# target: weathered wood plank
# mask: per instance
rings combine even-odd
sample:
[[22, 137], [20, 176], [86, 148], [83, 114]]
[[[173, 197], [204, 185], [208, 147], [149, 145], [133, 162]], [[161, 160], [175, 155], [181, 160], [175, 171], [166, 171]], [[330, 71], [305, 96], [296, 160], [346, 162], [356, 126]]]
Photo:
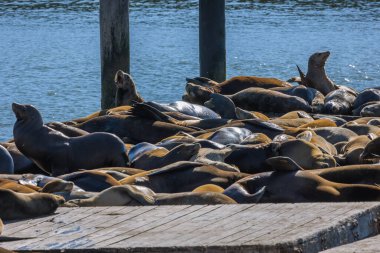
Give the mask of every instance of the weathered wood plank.
[[[166, 252], [181, 252], [185, 251], [198, 252], [251, 252], [255, 251], [266, 252], [317, 252], [324, 249], [333, 247], [378, 234], [380, 229], [380, 202], [365, 203], [322, 203], [286, 204], [219, 205], [211, 206], [156, 206], [134, 207], [62, 208], [49, 219], [45, 217], [33, 220], [19, 221], [20, 225], [11, 222], [10, 232], [5, 224], [4, 236], [15, 235], [34, 236], [34, 239], [0, 243], [0, 247], [24, 251], [41, 251], [58, 252], [63, 249], [67, 252], [139, 252], [143, 251]], [[28, 224], [24, 231], [22, 224]]]

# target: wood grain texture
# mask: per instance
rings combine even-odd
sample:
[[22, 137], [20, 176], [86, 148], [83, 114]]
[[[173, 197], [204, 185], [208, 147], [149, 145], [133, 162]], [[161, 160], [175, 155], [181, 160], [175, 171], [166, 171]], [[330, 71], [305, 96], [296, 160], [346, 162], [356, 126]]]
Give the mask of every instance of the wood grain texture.
[[10, 222], [5, 222], [4, 236], [32, 238], [13, 242], [0, 242], [0, 247], [21, 251], [35, 251], [58, 252], [63, 249], [69, 252], [188, 252], [315, 252], [353, 242], [373, 236], [379, 233], [380, 225], [380, 202], [365, 202], [363, 203], [322, 203], [286, 204], [219, 205], [119, 207], [59, 208], [54, 215], [29, 220]]

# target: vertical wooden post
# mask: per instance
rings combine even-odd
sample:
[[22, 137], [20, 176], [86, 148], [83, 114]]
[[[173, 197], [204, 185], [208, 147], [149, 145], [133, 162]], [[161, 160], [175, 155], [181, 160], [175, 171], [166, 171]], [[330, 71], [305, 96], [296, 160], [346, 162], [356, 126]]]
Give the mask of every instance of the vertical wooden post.
[[100, 21], [100, 28], [101, 74], [101, 105], [102, 109], [113, 108], [115, 99], [116, 89], [114, 82], [114, 76], [117, 70], [122, 70], [128, 73], [130, 72], [130, 57], [129, 34], [129, 0], [100, 0], [100, 13], [99, 17]]
[[199, 0], [199, 30], [200, 74], [201, 76], [209, 78], [218, 82], [224, 81], [226, 77], [226, 63], [225, 30], [225, 0]]

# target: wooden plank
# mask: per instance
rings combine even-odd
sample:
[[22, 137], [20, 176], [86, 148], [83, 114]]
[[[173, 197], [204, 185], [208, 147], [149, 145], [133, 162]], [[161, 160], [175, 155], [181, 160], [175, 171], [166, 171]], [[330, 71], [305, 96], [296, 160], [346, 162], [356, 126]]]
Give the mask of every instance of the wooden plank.
[[[296, 251], [309, 252], [317, 252], [323, 249], [337, 246], [380, 233], [380, 203], [372, 202], [368, 203], [317, 203], [295, 204], [265, 204], [198, 206], [156, 206], [134, 207], [60, 208], [61, 215], [56, 214], [49, 220], [45, 218], [19, 222], [29, 224], [25, 231], [20, 231], [22, 235], [36, 236], [37, 238], [15, 242], [2, 242], [0, 246], [14, 250], [58, 252], [63, 249], [67, 252], [140, 252], [144, 251], [165, 252], [181, 252], [185, 251], [198, 252], [292, 252]], [[23, 226], [10, 223], [13, 234]], [[7, 225], [5, 225], [5, 236], [7, 232]]]
[[326, 253], [376, 253], [380, 252], [380, 235], [378, 235], [352, 243], [337, 247], [324, 251], [321, 252]]

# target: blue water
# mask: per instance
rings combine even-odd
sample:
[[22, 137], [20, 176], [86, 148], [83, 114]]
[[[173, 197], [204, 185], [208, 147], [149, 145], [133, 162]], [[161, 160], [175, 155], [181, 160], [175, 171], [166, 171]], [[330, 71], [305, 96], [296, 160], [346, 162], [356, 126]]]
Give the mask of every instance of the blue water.
[[[62, 121], [86, 115], [100, 108], [100, 69], [98, 1], [82, 0], [71, 1], [67, 0], [54, 1], [48, 0], [0, 0], [0, 7], [0, 141], [11, 138], [14, 119], [10, 106], [12, 102], [34, 104], [42, 113], [45, 121], [57, 120]], [[270, 76], [285, 79], [297, 75], [295, 64], [299, 64], [306, 72], [308, 55], [320, 50], [330, 50], [331, 54], [326, 67], [328, 75], [337, 83], [351, 86], [358, 89], [380, 85], [380, 1], [272, 1], [226, 0], [227, 44], [227, 76], [245, 75]], [[165, 102], [179, 100], [184, 91], [185, 77], [198, 75], [198, 1], [190, 0], [167, 0], [155, 1], [131, 0], [130, 25], [131, 49], [131, 72], [137, 84], [138, 89], [145, 99]]]

